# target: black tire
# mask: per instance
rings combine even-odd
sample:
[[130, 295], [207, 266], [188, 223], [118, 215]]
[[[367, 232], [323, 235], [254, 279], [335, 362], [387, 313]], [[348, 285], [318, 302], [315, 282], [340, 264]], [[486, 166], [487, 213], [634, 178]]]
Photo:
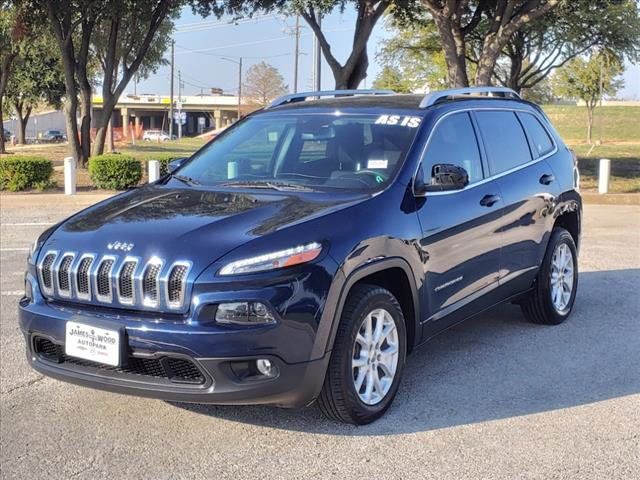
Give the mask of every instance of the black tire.
[[[387, 290], [378, 286], [361, 284], [354, 286], [350, 292], [343, 310], [323, 386], [317, 403], [324, 416], [336, 421], [361, 425], [370, 423], [381, 417], [390, 406], [396, 394], [404, 368], [406, 353], [406, 327], [401, 307], [395, 297]], [[368, 405], [362, 401], [354, 386], [352, 360], [358, 332], [368, 314], [379, 307], [386, 310], [391, 316], [398, 332], [398, 356], [397, 365], [390, 388], [380, 401], [374, 405]]]
[[[553, 229], [544, 258], [536, 279], [533, 291], [521, 301], [520, 305], [526, 319], [532, 323], [548, 325], [556, 325], [565, 321], [571, 313], [574, 303], [578, 286], [578, 268], [576, 247], [573, 238], [566, 229], [557, 227]], [[551, 290], [551, 275], [553, 254], [562, 243], [568, 247], [573, 261], [573, 285], [567, 306], [560, 312], [553, 304]]]

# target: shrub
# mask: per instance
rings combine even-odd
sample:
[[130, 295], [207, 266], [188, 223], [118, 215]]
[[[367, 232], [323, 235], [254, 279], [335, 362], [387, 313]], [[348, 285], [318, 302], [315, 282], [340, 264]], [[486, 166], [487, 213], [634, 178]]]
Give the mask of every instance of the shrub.
[[140, 161], [129, 155], [115, 154], [106, 154], [89, 158], [89, 174], [93, 183], [97, 188], [115, 190], [122, 190], [136, 186], [140, 182], [142, 175], [142, 169]]
[[50, 179], [53, 172], [53, 166], [51, 161], [42, 157], [32, 156], [11, 156], [0, 159], [0, 189], [7, 189], [13, 192], [36, 187], [39, 189], [46, 188], [50, 183]]

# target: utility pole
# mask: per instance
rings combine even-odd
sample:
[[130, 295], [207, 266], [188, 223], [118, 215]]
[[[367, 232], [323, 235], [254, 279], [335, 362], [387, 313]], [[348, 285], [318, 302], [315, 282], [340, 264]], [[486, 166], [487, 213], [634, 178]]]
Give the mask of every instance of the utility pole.
[[[314, 34], [314, 84], [316, 92], [321, 90], [321, 65], [322, 59], [320, 43], [317, 37]], [[322, 18], [320, 13], [318, 11], [317, 16], [317, 22], [319, 27], [321, 28], [321, 24]]]
[[178, 100], [177, 104], [178, 110], [178, 139], [182, 139], [182, 92], [183, 84], [181, 78], [181, 72], [182, 71], [178, 70]]
[[299, 15], [296, 15], [295, 32], [295, 41], [294, 64], [294, 78], [293, 93], [298, 93], [298, 76], [299, 54], [299, 50], [300, 28], [300, 19]]
[[239, 121], [241, 118], [241, 107], [242, 85], [242, 57], [240, 57], [239, 60], [238, 64], [239, 68], [238, 73], [238, 103], [237, 120]]
[[174, 109], [174, 72], [175, 58], [174, 47], [175, 43], [172, 39], [171, 46], [171, 63], [170, 86], [170, 96], [169, 119], [169, 138], [172, 139], [173, 133], [173, 125], [174, 119], [173, 120]]

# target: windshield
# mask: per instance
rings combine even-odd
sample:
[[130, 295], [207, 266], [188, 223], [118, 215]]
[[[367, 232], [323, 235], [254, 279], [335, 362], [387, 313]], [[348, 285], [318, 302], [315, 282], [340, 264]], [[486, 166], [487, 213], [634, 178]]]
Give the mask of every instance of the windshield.
[[391, 181], [404, 160], [420, 124], [420, 117], [399, 115], [343, 114], [299, 114], [259, 115], [247, 119], [195, 154], [190, 161], [177, 172], [177, 176], [199, 185], [234, 187], [320, 189], [379, 190]]

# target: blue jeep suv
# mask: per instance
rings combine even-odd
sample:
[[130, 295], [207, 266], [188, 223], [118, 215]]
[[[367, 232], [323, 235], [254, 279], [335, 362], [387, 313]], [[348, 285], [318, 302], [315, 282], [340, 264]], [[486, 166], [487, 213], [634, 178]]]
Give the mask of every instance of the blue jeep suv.
[[31, 249], [19, 316], [30, 365], [44, 375], [90, 387], [174, 401], [225, 404], [267, 404], [298, 408], [316, 401], [327, 417], [361, 425], [379, 418], [391, 404], [399, 386], [407, 355], [439, 332], [505, 300], [518, 303], [527, 319], [538, 324], [559, 324], [571, 313], [577, 289], [577, 261], [582, 209], [575, 158], [539, 108], [505, 88], [479, 87], [430, 93], [426, 97], [382, 91], [313, 92], [285, 96], [239, 122], [190, 157], [172, 162], [168, 174], [155, 183], [117, 195], [78, 213], [41, 234]]

